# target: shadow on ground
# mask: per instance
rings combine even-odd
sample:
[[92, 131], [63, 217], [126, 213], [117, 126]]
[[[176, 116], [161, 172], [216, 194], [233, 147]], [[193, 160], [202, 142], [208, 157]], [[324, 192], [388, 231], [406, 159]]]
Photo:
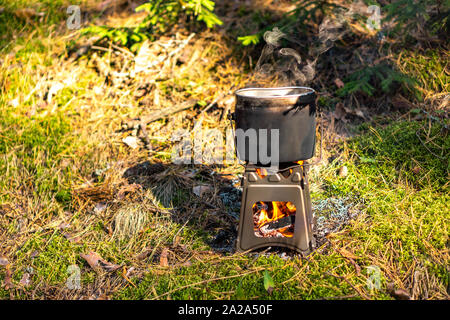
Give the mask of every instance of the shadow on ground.
[[211, 177], [214, 168], [202, 166], [198, 168], [194, 168], [186, 166], [168, 165], [147, 161], [145, 161], [129, 168], [123, 173], [129, 184], [140, 184], [144, 190], [151, 190], [156, 200], [164, 207], [169, 208], [171, 218], [174, 222], [192, 229], [202, 237], [204, 241], [210, 245], [213, 250], [220, 253], [233, 252], [236, 238], [241, 196], [241, 190], [232, 184], [237, 180], [227, 180], [220, 177]]

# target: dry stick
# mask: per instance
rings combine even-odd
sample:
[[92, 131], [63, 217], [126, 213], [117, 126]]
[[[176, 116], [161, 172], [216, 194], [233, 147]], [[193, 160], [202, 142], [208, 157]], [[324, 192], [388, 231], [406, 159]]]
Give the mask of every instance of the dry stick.
[[196, 105], [197, 101], [198, 100], [190, 99], [189, 100], [179, 105], [169, 108], [161, 110], [149, 116], [145, 117], [141, 119], [138, 118], [127, 122], [122, 122], [121, 127], [121, 131], [135, 130], [139, 133], [139, 137], [142, 141], [147, 149], [151, 150], [151, 144], [150, 139], [146, 130], [146, 125], [150, 123], [166, 117], [168, 116], [190, 108]]
[[132, 120], [128, 122], [122, 123], [122, 130], [128, 130], [137, 129], [139, 125], [144, 126], [152, 122], [159, 120], [168, 116], [179, 112], [194, 107], [198, 100], [190, 99], [185, 102], [181, 104], [165, 109], [158, 111], [151, 115], [141, 118], [143, 119], [138, 119]]
[[170, 294], [174, 292], [188, 288], [194, 286], [215, 281], [234, 278], [244, 276], [253, 273], [263, 270], [263, 268], [261, 268], [255, 270], [240, 274], [231, 276], [227, 276], [210, 279], [201, 281], [187, 285], [171, 290], [167, 292], [152, 299], [152, 300], [156, 300], [162, 297]]

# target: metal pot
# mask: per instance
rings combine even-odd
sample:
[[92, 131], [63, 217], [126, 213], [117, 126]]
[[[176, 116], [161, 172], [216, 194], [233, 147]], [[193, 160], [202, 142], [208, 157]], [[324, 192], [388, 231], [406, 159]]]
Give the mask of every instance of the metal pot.
[[[238, 158], [243, 161], [266, 165], [268, 160], [260, 155], [265, 152], [270, 156], [277, 150], [273, 148], [278, 148], [279, 163], [293, 162], [312, 158], [315, 147], [315, 135], [316, 95], [313, 88], [292, 86], [294, 87], [262, 88], [247, 88], [236, 91], [236, 105], [234, 117], [236, 133], [235, 138]], [[237, 134], [250, 131], [256, 132], [257, 139], [251, 139], [249, 135]], [[278, 135], [264, 134], [265, 128], [269, 132], [273, 129], [278, 129]], [[251, 154], [251, 150], [257, 150], [257, 156]], [[274, 138], [278, 138], [278, 142], [274, 143]], [[261, 143], [265, 138], [267, 143]], [[267, 149], [261, 153], [263, 147]]]

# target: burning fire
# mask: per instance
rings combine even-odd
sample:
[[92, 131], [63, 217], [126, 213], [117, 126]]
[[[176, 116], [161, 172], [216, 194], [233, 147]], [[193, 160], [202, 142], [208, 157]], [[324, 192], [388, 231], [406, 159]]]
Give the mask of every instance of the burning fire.
[[260, 201], [260, 202], [254, 204], [252, 208], [253, 208], [255, 227], [255, 235], [263, 237], [281, 236], [288, 237], [292, 237], [294, 229], [294, 219], [283, 219], [283, 218], [295, 216], [296, 208], [292, 202], [275, 201], [267, 202]]

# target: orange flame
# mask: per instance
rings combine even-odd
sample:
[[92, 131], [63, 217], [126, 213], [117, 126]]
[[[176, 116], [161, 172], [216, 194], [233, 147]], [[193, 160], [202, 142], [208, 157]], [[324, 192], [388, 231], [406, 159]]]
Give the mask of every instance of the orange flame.
[[260, 178], [263, 178], [267, 176], [268, 174], [267, 170], [264, 168], [258, 168], [257, 167], [256, 172]]
[[[261, 208], [256, 214], [258, 218], [255, 224], [255, 231], [258, 231], [262, 227], [267, 224], [278, 220], [284, 217], [288, 216], [295, 215], [296, 211], [296, 207], [292, 202], [272, 201], [270, 207], [269, 202], [258, 202]], [[293, 231], [291, 226], [287, 226], [287, 227], [276, 230], [286, 237], [293, 237]], [[258, 211], [257, 206], [257, 202], [253, 206], [254, 212]]]

